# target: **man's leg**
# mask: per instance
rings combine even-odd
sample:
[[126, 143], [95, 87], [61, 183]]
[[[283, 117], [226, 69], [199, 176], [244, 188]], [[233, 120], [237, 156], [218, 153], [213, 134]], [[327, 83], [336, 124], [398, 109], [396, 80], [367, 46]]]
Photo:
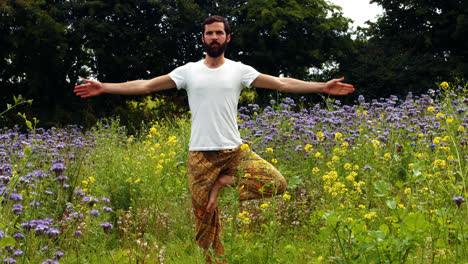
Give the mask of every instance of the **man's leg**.
[[191, 193], [196, 230], [196, 242], [204, 251], [208, 262], [211, 263], [210, 250], [213, 249], [215, 255], [220, 255], [225, 254], [220, 240], [221, 226], [217, 205], [211, 212], [207, 212], [206, 209], [209, 199], [209, 195], [212, 188], [217, 180], [221, 170], [220, 165], [223, 161], [216, 152], [205, 152], [191, 151], [188, 156], [187, 167], [189, 185]]

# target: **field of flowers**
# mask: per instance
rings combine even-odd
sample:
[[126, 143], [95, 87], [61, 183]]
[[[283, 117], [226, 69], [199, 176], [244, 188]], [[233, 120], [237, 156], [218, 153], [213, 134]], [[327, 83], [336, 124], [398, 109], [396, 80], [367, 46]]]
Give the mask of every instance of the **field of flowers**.
[[[355, 105], [341, 105], [339, 100], [325, 99], [323, 104], [307, 109], [302, 106], [303, 102], [287, 98], [264, 109], [252, 104], [239, 109], [239, 127], [244, 139], [253, 142], [253, 149], [282, 172], [288, 182], [288, 191], [279, 197], [239, 203], [235, 188], [223, 188], [219, 201], [224, 225], [223, 237], [228, 263], [468, 263], [468, 209], [466, 205], [468, 176], [468, 92], [466, 87], [453, 87], [443, 84], [440, 90], [417, 96], [410, 94], [404, 99], [393, 97], [367, 101], [361, 96]], [[189, 115], [178, 118], [154, 121], [139, 135], [128, 135], [116, 120], [104, 121], [88, 132], [74, 125], [61, 129], [33, 129], [28, 133], [20, 133], [16, 127], [0, 129], [0, 262], [12, 263], [204, 263], [203, 253], [195, 244], [190, 195], [186, 175], [187, 146], [190, 135]]]

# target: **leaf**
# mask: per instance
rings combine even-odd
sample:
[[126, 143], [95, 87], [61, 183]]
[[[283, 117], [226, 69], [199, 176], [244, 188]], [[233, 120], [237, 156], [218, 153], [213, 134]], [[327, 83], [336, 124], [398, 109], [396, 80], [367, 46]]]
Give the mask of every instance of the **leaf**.
[[374, 184], [375, 191], [375, 195], [379, 197], [383, 197], [387, 195], [389, 192], [391, 188], [390, 184], [384, 181], [380, 180]]
[[5, 248], [3, 247], [9, 246], [14, 247], [16, 242], [14, 238], [10, 237], [4, 237], [0, 242], [0, 248]]
[[396, 208], [396, 201], [394, 200], [387, 200], [386, 204], [390, 209], [395, 210]]

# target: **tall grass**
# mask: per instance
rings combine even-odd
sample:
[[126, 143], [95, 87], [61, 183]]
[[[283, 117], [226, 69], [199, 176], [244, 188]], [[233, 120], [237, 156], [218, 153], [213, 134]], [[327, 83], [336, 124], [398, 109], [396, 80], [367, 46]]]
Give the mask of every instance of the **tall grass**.
[[[221, 190], [219, 205], [224, 226], [223, 239], [226, 251], [223, 257], [230, 263], [463, 263], [468, 261], [468, 232], [467, 185], [468, 131], [466, 87], [444, 87], [443, 91], [433, 91], [421, 96], [409, 95], [404, 99], [393, 97], [367, 102], [363, 97], [353, 106], [342, 106], [338, 100], [327, 100], [327, 105], [304, 109], [296, 102], [288, 98], [263, 110], [254, 104], [240, 109], [239, 124], [243, 138], [254, 142], [255, 151], [280, 169], [288, 182], [288, 190], [283, 196], [240, 203], [234, 187]], [[85, 134], [78, 129], [38, 131], [34, 137], [10, 130], [2, 130], [1, 139], [2, 213], [0, 217], [0, 236], [1, 260], [28, 263], [51, 263], [56, 260], [65, 263], [204, 263], [203, 253], [195, 244], [190, 195], [186, 175], [186, 160], [190, 128], [189, 116], [152, 122], [138, 135], [129, 136], [117, 121], [104, 122]], [[58, 163], [67, 167], [60, 171]]]

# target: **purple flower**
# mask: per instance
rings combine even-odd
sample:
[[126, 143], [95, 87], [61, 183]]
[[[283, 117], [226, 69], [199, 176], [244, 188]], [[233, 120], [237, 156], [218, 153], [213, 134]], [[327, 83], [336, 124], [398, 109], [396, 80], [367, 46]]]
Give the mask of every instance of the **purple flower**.
[[26, 237], [21, 233], [17, 233], [13, 235], [13, 238], [18, 239], [23, 239]]
[[57, 164], [53, 164], [50, 170], [50, 171], [55, 173], [57, 177], [58, 176], [60, 175], [64, 172], [63, 171], [67, 169], [67, 168], [64, 164], [60, 163], [55, 163]]
[[47, 259], [47, 260], [42, 262], [42, 264], [59, 264], [59, 262], [55, 260]]
[[101, 201], [108, 203], [110, 203], [110, 198], [104, 197], [103, 198], [102, 196]]
[[460, 208], [461, 204], [465, 202], [465, 199], [463, 197], [459, 196], [454, 196], [452, 200], [457, 204], [458, 208]]
[[363, 171], [368, 171], [372, 170], [372, 167], [370, 166], [365, 166], [363, 169]]
[[19, 215], [23, 214], [22, 213], [23, 206], [20, 204], [14, 204], [12, 210], [15, 214]]
[[21, 194], [16, 193], [13, 193], [10, 195], [10, 199], [14, 201], [19, 201], [23, 200], [23, 198]]
[[13, 255], [15, 257], [23, 256], [24, 254], [25, 253], [21, 250], [18, 250], [14, 252]]
[[103, 223], [100, 225], [103, 229], [105, 232], [106, 232], [113, 228], [113, 224], [109, 223], [110, 222], [107, 222]]
[[0, 242], [4, 237], [5, 235], [2, 229], [0, 229]]
[[75, 195], [80, 196], [85, 196], [85, 192], [83, 190], [79, 189], [78, 191], [77, 189], [74, 193]]
[[112, 208], [107, 206], [103, 206], [103, 211], [106, 212], [112, 212]]
[[58, 237], [60, 233], [60, 231], [56, 228], [50, 228], [50, 229], [46, 231], [46, 233], [50, 239], [51, 238]]
[[54, 259], [57, 259], [58, 260], [64, 256], [64, 252], [60, 251], [58, 251], [54, 253]]
[[4, 260], [4, 264], [12, 264], [16, 263], [16, 260], [12, 258], [8, 258]]
[[82, 236], [82, 231], [78, 230], [75, 232], [75, 237], [79, 237]]
[[98, 210], [93, 209], [92, 211], [91, 209], [91, 214], [94, 216], [99, 216], [100, 214]]

